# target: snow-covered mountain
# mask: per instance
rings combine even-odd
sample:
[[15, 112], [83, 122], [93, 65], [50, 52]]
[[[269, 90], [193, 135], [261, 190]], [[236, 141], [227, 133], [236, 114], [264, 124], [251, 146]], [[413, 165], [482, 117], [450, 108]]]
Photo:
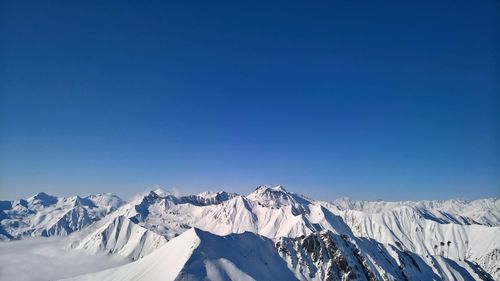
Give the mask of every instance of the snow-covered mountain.
[[[131, 239], [134, 232], [121, 230], [125, 227], [134, 227], [141, 237], [155, 237], [150, 244], [158, 246], [171, 239], [194, 227], [220, 235], [235, 233], [252, 232], [271, 238], [283, 236], [294, 237], [308, 234], [325, 229], [344, 234], [350, 234], [351, 231], [341, 218], [319, 204], [287, 191], [281, 187], [260, 186], [253, 192], [247, 196], [224, 193], [218, 193], [217, 202], [213, 201], [214, 195], [205, 193], [199, 195], [178, 197], [164, 192], [152, 191], [123, 206], [81, 234], [89, 234], [82, 239], [77, 239], [72, 243], [73, 247], [94, 252], [104, 249], [108, 252], [123, 254], [134, 259], [155, 250], [144, 245], [149, 239]], [[137, 244], [128, 244], [126, 252], [122, 250], [123, 241], [137, 241]], [[165, 242], [156, 237], [165, 237]]]
[[275, 249], [272, 241], [252, 233], [232, 234], [222, 237], [192, 227], [153, 253], [133, 263], [92, 274], [85, 275], [67, 280], [81, 281], [86, 280], [131, 280], [244, 280], [295, 280], [293, 273], [287, 268], [287, 264], [280, 257]]
[[64, 235], [80, 230], [111, 213], [124, 204], [124, 201], [117, 196], [108, 193], [104, 194], [91, 195], [86, 197], [57, 197], [41, 192], [27, 199], [23, 199], [10, 201], [0, 201], [0, 240], [14, 240], [24, 237]]
[[500, 280], [500, 235], [498, 231], [500, 224], [500, 198], [491, 198], [475, 200], [463, 200], [459, 199], [414, 201], [398, 201], [394, 202], [382, 201], [370, 201], [352, 200], [348, 198], [340, 198], [327, 205], [331, 209], [337, 209], [336, 213], [343, 218], [356, 236], [371, 238], [383, 243], [400, 244], [409, 250], [422, 255], [445, 255], [451, 258], [462, 260], [466, 259], [476, 262], [493, 275], [496, 280]]
[[381, 244], [372, 239], [360, 238], [347, 235], [339, 235], [327, 230], [296, 238], [282, 237], [277, 240], [276, 246], [280, 254], [287, 262], [290, 268], [300, 280], [443, 280], [471, 280], [476, 279], [488, 280], [492, 277], [487, 273], [482, 272], [481, 268], [474, 263], [450, 260], [441, 256], [420, 256], [405, 249], [389, 244]]
[[463, 262], [458, 263], [442, 257], [432, 257], [425, 261], [420, 257], [392, 246], [384, 246], [373, 241], [353, 238], [346, 235], [337, 235], [328, 230], [296, 238], [281, 237], [275, 242], [268, 238], [249, 232], [220, 236], [194, 228], [191, 228], [153, 253], [135, 262], [123, 266], [64, 280], [73, 281], [100, 280], [104, 281], [119, 280], [241, 280], [437, 280], [441, 279], [452, 280], [489, 279], [488, 275], [483, 274], [477, 266], [471, 263]]
[[434, 200], [412, 201], [369, 201], [355, 200], [345, 197], [334, 200], [332, 204], [340, 210], [355, 210], [367, 213], [379, 213], [389, 211], [395, 208], [403, 206], [409, 207], [413, 207], [424, 216], [430, 219], [443, 223], [472, 224], [481, 224], [491, 226], [500, 226], [500, 198], [491, 198], [475, 200], [452, 199], [448, 200]]
[[70, 241], [69, 246], [76, 249], [83, 250], [89, 253], [94, 254], [100, 253], [115, 254], [135, 260], [143, 257], [153, 252], [167, 242], [167, 238], [143, 227], [137, 224], [129, 218], [121, 215], [111, 217], [102, 220], [87, 228], [69, 237]]
[[[69, 204], [70, 198], [57, 198], [42, 194], [36, 199], [26, 199], [26, 211], [13, 201], [2, 201], [0, 216], [1, 230], [15, 238], [34, 235], [50, 228], [46, 220], [60, 217], [59, 212], [79, 212], [83, 214], [68, 222], [83, 221], [67, 231], [43, 232], [52, 235], [72, 233], [68, 238], [70, 248], [93, 254], [104, 253], [126, 257], [137, 261], [122, 267], [100, 273], [96, 276], [122, 279], [115, 276], [152, 276], [149, 272], [159, 272], [183, 280], [188, 277], [196, 280], [211, 276], [222, 276], [220, 281], [240, 275], [239, 280], [267, 280], [240, 263], [241, 257], [225, 249], [238, 249], [239, 254], [258, 250], [270, 255], [279, 257], [286, 269], [295, 279], [306, 280], [500, 280], [500, 227], [498, 221], [500, 207], [498, 199], [394, 202], [372, 201], [356, 201], [343, 198], [330, 202], [317, 201], [289, 191], [281, 186], [260, 186], [246, 196], [224, 192], [206, 192], [195, 195], [177, 196], [160, 189], [147, 192], [126, 203], [109, 195], [99, 195], [80, 198], [77, 204]], [[187, 256], [176, 271], [151, 257], [168, 261], [182, 254]], [[13, 219], [27, 224], [31, 230], [20, 235], [18, 230], [11, 227]], [[45, 221], [32, 219], [45, 213]], [[66, 229], [59, 222], [56, 229]], [[241, 248], [253, 243], [255, 247]]]

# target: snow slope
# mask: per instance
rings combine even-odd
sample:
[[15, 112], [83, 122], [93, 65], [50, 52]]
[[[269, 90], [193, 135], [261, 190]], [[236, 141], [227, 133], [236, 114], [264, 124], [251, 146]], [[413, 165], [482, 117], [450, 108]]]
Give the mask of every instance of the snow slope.
[[116, 281], [137, 280], [211, 280], [215, 281], [222, 280], [296, 280], [293, 274], [288, 268], [286, 263], [280, 257], [275, 249], [272, 240], [251, 233], [233, 234], [222, 237], [198, 229], [192, 228], [174, 239], [150, 255], [132, 263], [93, 274], [89, 274], [65, 280], [79, 281], [88, 280]]
[[143, 257], [151, 253], [163, 245], [167, 242], [166, 238], [135, 223], [128, 218], [123, 216], [116, 216], [111, 220], [107, 219], [99, 222], [87, 228], [80, 233], [76, 233], [70, 237], [71, 240], [70, 247], [88, 252], [94, 254], [102, 253], [115, 254], [135, 260]]

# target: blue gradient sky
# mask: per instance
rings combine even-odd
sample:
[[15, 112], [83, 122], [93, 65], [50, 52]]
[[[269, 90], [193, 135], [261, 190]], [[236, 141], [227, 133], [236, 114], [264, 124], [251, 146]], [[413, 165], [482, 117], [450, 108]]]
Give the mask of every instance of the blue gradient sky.
[[210, 1], [171, 3], [164, 1], [50, 1], [1, 1], [0, 48], [0, 199], [26, 197], [40, 191], [61, 195], [113, 192], [126, 198], [156, 184], [169, 188], [174, 186], [187, 193], [218, 189], [247, 193], [260, 184], [282, 184], [290, 190], [326, 200], [346, 196], [362, 199], [437, 199], [455, 197], [474, 198], [500, 195], [499, 56], [499, 1], [370, 1], [366, 3], [347, 1], [309, 2], [278, 1], [227, 3]]

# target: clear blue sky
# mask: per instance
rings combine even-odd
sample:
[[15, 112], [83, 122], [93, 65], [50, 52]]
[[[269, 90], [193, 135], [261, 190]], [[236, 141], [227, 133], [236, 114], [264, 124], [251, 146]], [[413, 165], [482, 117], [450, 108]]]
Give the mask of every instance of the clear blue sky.
[[474, 198], [500, 195], [499, 16], [499, 1], [399, 1], [225, 1], [32, 1], [2, 1], [0, 29], [0, 198], [11, 199], [29, 196], [39, 191], [62, 195], [114, 192], [126, 198], [156, 184], [169, 188], [174, 186], [187, 193], [218, 189], [247, 193], [260, 184], [282, 184], [290, 190], [325, 200], [345, 196], [361, 199], [436, 199], [456, 197]]

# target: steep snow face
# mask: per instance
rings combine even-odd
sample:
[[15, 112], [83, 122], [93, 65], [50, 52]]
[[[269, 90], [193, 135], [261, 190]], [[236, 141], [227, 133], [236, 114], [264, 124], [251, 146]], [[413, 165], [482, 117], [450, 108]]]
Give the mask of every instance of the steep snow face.
[[491, 260], [495, 258], [495, 254], [500, 248], [500, 227], [488, 226], [476, 224], [468, 225], [436, 221], [426, 216], [416, 207], [400, 206], [376, 213], [368, 213], [354, 210], [338, 211], [337, 213], [349, 225], [355, 236], [373, 239], [384, 244], [396, 245], [402, 249], [424, 256], [439, 256], [449, 258], [459, 262], [465, 260], [476, 262], [496, 278], [500, 278], [499, 272], [491, 264]]
[[489, 226], [500, 226], [500, 198], [493, 198], [474, 200], [463, 200], [459, 199], [441, 200], [407, 201], [397, 201], [393, 202], [383, 201], [368, 201], [352, 200], [348, 198], [339, 198], [331, 203], [340, 210], [355, 210], [362, 211], [366, 213], [379, 213], [389, 211], [392, 209], [404, 206], [409, 207], [414, 207], [424, 216], [442, 223], [469, 224], [481, 224]]
[[294, 238], [281, 237], [276, 242], [276, 247], [281, 255], [287, 262], [290, 268], [300, 280], [439, 280], [467, 280], [485, 278], [491, 278], [488, 274], [481, 273], [476, 265], [463, 262], [457, 268], [461, 270], [455, 270], [456, 261], [432, 256], [422, 257], [408, 251], [389, 245], [384, 245], [368, 239], [362, 239], [345, 235], [338, 235], [328, 231], [323, 231], [305, 236]]
[[89, 274], [67, 280], [81, 281], [86, 280], [166, 280], [211, 280], [215, 281], [224, 280], [296, 280], [292, 272], [288, 269], [287, 265], [280, 257], [271, 240], [252, 233], [233, 234], [222, 237], [193, 228], [175, 238], [152, 254], [132, 263], [93, 274]]
[[78, 233], [70, 237], [72, 241], [70, 247], [85, 250], [90, 253], [96, 254], [101, 252], [116, 254], [136, 260], [151, 253], [163, 245], [167, 242], [166, 238], [136, 224], [126, 217], [119, 215], [110, 220], [102, 220], [82, 231], [82, 233]]
[[0, 201], [0, 240], [12, 240], [19, 239], [23, 237], [65, 235], [80, 230], [105, 216], [124, 204], [123, 200], [116, 196], [111, 194], [99, 194], [86, 197], [55, 197], [42, 192], [35, 195], [27, 199], [23, 199], [11, 201]]

